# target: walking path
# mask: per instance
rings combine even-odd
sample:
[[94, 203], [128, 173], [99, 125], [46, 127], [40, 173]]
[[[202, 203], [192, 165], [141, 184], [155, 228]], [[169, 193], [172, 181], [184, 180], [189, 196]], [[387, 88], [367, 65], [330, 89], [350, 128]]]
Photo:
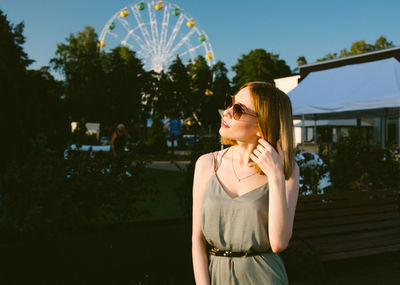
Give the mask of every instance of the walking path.
[[147, 164], [147, 166], [148, 168], [159, 169], [167, 170], [176, 171], [184, 170], [186, 167], [190, 162], [191, 161], [174, 161], [172, 164], [171, 161], [153, 161], [149, 164]]

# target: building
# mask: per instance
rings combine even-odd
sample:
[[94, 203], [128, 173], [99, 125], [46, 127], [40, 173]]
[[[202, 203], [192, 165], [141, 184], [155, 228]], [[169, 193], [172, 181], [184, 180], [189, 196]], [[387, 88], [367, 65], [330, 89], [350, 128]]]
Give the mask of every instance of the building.
[[[360, 128], [364, 140], [372, 145], [387, 147], [393, 144], [400, 145], [400, 62], [400, 46], [389, 49], [300, 66], [299, 85], [287, 93], [291, 98], [294, 109], [294, 117], [302, 122], [294, 124], [303, 129], [300, 138], [302, 149], [317, 152], [317, 145], [321, 142], [326, 143], [328, 147], [342, 136], [346, 136], [352, 128]], [[278, 87], [282, 80], [278, 78]], [[297, 143], [300, 140], [296, 135]]]

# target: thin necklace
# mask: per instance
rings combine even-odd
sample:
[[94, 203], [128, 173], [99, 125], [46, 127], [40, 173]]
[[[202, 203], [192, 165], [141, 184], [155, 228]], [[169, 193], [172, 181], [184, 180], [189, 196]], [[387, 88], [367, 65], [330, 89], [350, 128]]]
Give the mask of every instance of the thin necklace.
[[234, 168], [233, 157], [233, 147], [232, 150], [232, 168], [235, 175], [238, 181], [238, 182], [242, 182], [240, 181], [248, 178], [258, 173], [257, 172], [257, 171], [254, 173], [243, 178], [239, 178]]

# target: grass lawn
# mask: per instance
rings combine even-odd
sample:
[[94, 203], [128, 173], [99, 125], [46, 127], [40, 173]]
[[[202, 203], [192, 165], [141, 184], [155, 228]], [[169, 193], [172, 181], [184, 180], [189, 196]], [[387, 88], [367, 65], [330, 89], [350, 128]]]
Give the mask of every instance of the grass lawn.
[[[150, 213], [147, 215], [139, 217], [135, 220], [140, 221], [169, 219], [183, 218], [183, 212], [181, 208], [179, 199], [176, 193], [175, 189], [183, 183], [185, 178], [184, 174], [178, 171], [174, 171], [157, 169], [145, 168], [145, 178], [148, 186], [156, 192], [148, 201], [138, 203], [139, 208], [147, 209]], [[191, 192], [191, 189], [187, 190]]]

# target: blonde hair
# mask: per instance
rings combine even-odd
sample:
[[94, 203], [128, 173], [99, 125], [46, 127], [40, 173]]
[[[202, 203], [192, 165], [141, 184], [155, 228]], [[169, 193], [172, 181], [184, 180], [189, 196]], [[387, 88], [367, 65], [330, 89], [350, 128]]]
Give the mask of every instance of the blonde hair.
[[[283, 153], [283, 161], [284, 175], [286, 180], [290, 178], [292, 174], [294, 166], [294, 156], [295, 152], [294, 147], [294, 132], [291, 101], [289, 97], [282, 91], [271, 84], [264, 82], [249, 82], [241, 87], [239, 91], [248, 87], [252, 101], [254, 105], [257, 116], [257, 120], [258, 128], [262, 138], [266, 140], [276, 149], [277, 140], [280, 139]], [[236, 141], [225, 137], [221, 137], [221, 143], [225, 145], [237, 145]], [[252, 167], [255, 167], [258, 173], [265, 175], [257, 164], [253, 163]]]

